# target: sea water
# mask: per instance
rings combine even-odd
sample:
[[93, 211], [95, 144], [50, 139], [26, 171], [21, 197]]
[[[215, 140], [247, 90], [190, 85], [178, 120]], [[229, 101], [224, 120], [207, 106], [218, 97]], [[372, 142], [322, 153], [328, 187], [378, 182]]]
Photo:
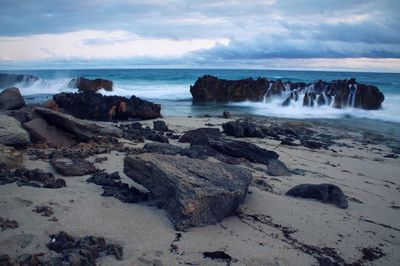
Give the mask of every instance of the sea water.
[[[251, 114], [276, 117], [302, 119], [331, 119], [335, 120], [352, 119], [366, 123], [386, 122], [395, 127], [400, 126], [400, 73], [369, 73], [347, 72], [294, 71], [272, 70], [234, 70], [200, 69], [102, 69], [82, 70], [48, 70], [0, 71], [4, 73], [27, 74], [41, 77], [38, 81], [32, 84], [15, 84], [29, 103], [45, 101], [54, 94], [62, 92], [73, 92], [77, 91], [68, 87], [68, 83], [73, 77], [83, 76], [90, 79], [101, 78], [113, 80], [114, 84], [114, 92], [99, 91], [105, 95], [118, 95], [128, 97], [133, 95], [162, 104], [162, 115], [195, 116], [207, 114], [212, 115], [221, 115], [223, 111], [229, 111], [234, 114]], [[277, 98], [262, 102], [218, 103], [192, 103], [192, 98], [190, 92], [190, 85], [193, 85], [197, 78], [209, 74], [224, 79], [235, 79], [264, 77], [270, 80], [280, 79], [284, 81], [301, 82], [312, 82], [318, 80], [330, 81], [340, 79], [356, 78], [357, 82], [376, 86], [385, 94], [385, 99], [382, 105], [382, 109], [370, 111], [352, 108], [338, 109], [328, 106], [303, 107], [301, 100], [286, 107], [281, 106], [282, 99]]]

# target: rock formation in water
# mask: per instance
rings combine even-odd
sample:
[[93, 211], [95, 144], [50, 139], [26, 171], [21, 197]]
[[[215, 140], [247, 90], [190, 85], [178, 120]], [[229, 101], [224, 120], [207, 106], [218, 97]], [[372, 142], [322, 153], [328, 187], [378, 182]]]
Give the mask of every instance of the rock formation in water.
[[85, 92], [78, 93], [61, 93], [53, 96], [54, 100], [60, 108], [62, 108], [67, 112], [76, 117], [84, 119], [104, 121], [117, 120], [140, 119], [152, 119], [161, 117], [160, 110], [161, 112], [161, 105], [146, 101], [134, 96], [128, 98], [117, 96], [104, 96], [98, 93], [88, 92]]
[[270, 81], [264, 78], [259, 78], [256, 80], [250, 78], [239, 80], [228, 80], [220, 79], [209, 75], [200, 77], [190, 89], [194, 102], [209, 101], [225, 102], [232, 101], [236, 102], [249, 100], [258, 102], [267, 100], [274, 97], [278, 97], [283, 99], [282, 105], [287, 106], [294, 102], [302, 101], [302, 105], [311, 107], [315, 106], [328, 105], [337, 108], [351, 107], [372, 110], [380, 109], [385, 96], [375, 86], [357, 83], [355, 79], [343, 80], [335, 80], [330, 82], [320, 81], [311, 83], [297, 82], [284, 82], [280, 80]]
[[69, 82], [68, 87], [73, 88], [78, 88], [80, 92], [81, 91], [86, 91], [95, 92], [101, 89], [103, 89], [107, 91], [112, 91], [113, 89], [113, 81], [105, 79], [95, 79], [93, 80], [87, 79], [83, 77], [79, 77], [73, 79]]
[[21, 83], [27, 85], [31, 84], [39, 80], [39, 78], [34, 76], [28, 75], [22, 75], [10, 74], [0, 73], [0, 90], [3, 89], [14, 86], [18, 83]]

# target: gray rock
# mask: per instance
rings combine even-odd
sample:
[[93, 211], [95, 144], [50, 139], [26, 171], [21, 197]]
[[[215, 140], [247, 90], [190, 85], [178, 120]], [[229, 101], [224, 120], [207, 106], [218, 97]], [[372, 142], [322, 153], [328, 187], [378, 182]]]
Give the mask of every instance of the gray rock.
[[178, 146], [173, 145], [165, 143], [153, 142], [152, 143], [148, 143], [144, 145], [143, 150], [144, 151], [148, 153], [154, 153], [170, 155], [174, 155], [181, 154], [184, 150], [184, 149]]
[[222, 124], [225, 133], [230, 136], [239, 137], [253, 137], [264, 138], [265, 136], [262, 130], [254, 123], [250, 122], [246, 120], [238, 120], [234, 121], [230, 121], [226, 123]]
[[248, 187], [251, 181], [251, 172], [246, 169], [222, 163], [217, 163], [185, 157], [145, 153], [134, 157], [126, 157], [124, 161], [124, 173], [138, 183], [142, 185], [151, 191], [159, 201], [168, 214], [170, 219], [177, 230], [183, 230], [193, 226], [200, 226], [217, 223], [226, 217], [232, 214], [243, 201], [247, 193]]
[[25, 102], [18, 88], [12, 87], [14, 88], [10, 88], [6, 89], [0, 93], [0, 110], [11, 110], [18, 109], [24, 106], [25, 106]]
[[348, 208], [348, 202], [344, 194], [341, 189], [337, 186], [332, 184], [301, 184], [290, 189], [285, 195], [296, 197], [307, 198], [312, 198], [321, 201], [325, 203], [330, 203], [334, 204], [340, 208]]
[[67, 114], [62, 113], [53, 111], [49, 109], [43, 108], [35, 108], [35, 111], [41, 116], [50, 124], [54, 125], [76, 136], [80, 140], [86, 141], [87, 140], [93, 138], [98, 135], [109, 135], [118, 137], [122, 137], [122, 131], [116, 127], [104, 124], [79, 119]]
[[153, 121], [153, 126], [155, 131], [157, 131], [164, 132], [169, 131], [168, 127], [165, 122], [161, 120], [156, 120], [158, 121]]
[[278, 159], [270, 159], [268, 163], [268, 169], [267, 173], [272, 176], [290, 176], [291, 174], [291, 172], [286, 166], [283, 162]]
[[24, 146], [30, 143], [30, 137], [29, 133], [22, 128], [20, 122], [14, 118], [3, 114], [0, 114], [0, 144], [6, 145], [9, 146]]
[[65, 158], [54, 158], [51, 160], [51, 164], [57, 172], [58, 173], [64, 176], [81, 176], [89, 174], [91, 174], [97, 171], [97, 170], [93, 164], [83, 159], [77, 158], [71, 158], [73, 159]]
[[187, 131], [179, 140], [179, 142], [184, 143], [191, 143], [194, 138], [196, 137], [203, 136], [210, 136], [208, 135], [215, 136], [221, 136], [220, 130], [217, 128], [197, 128], [199, 129], [191, 130]]
[[22, 166], [23, 157], [21, 153], [13, 148], [12, 147], [8, 147], [1, 144], [0, 145], [0, 168], [4, 169], [8, 169], [21, 168]]

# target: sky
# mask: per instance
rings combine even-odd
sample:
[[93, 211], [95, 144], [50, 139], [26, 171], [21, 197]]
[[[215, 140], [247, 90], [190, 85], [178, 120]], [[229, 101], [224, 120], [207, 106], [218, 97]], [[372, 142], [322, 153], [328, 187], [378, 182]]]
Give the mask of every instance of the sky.
[[249, 0], [245, 1], [233, 0], [180, 0], [70, 0], [66, 1], [54, 0], [0, 0], [0, 69], [100, 68], [227, 68], [328, 70], [382, 72], [400, 72], [400, 0]]

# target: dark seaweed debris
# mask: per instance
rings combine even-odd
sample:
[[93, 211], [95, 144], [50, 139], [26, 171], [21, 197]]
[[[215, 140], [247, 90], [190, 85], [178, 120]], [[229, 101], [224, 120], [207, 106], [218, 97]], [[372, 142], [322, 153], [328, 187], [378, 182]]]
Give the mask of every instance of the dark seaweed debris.
[[53, 173], [44, 172], [39, 169], [30, 170], [23, 168], [12, 170], [0, 169], [0, 185], [3, 185], [16, 182], [18, 186], [28, 186], [42, 188], [58, 188], [65, 187], [66, 183], [64, 179], [59, 179], [54, 177]]

